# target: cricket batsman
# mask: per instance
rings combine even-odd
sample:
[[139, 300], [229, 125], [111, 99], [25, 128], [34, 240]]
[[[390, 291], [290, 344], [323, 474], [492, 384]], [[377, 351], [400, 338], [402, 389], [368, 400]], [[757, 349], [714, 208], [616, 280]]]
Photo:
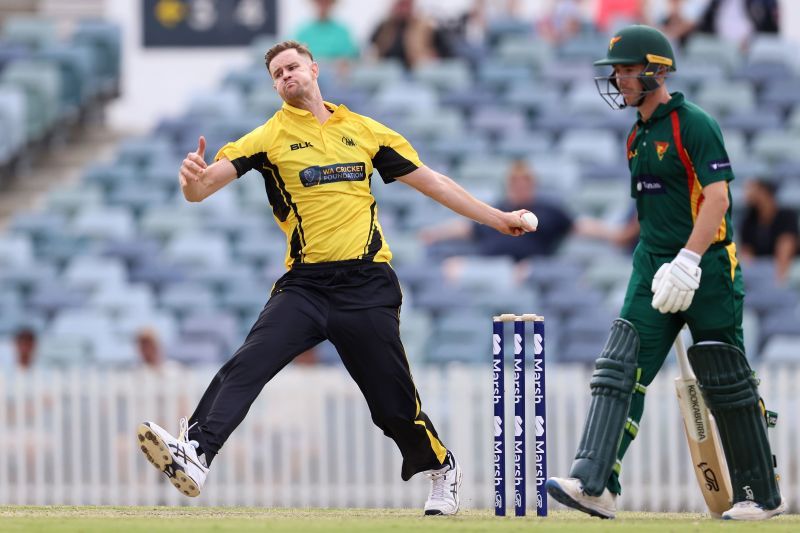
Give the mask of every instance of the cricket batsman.
[[631, 175], [631, 194], [636, 203], [641, 230], [640, 241], [633, 255], [633, 269], [619, 318], [614, 321], [590, 382], [592, 400], [583, 432], [568, 478], [551, 477], [546, 483], [549, 494], [562, 504], [601, 518], [614, 518], [620, 487], [621, 460], [639, 428], [647, 387], [657, 374], [682, 326], [687, 323], [695, 343], [687, 352], [709, 410], [716, 419], [732, 482], [732, 505], [721, 518], [737, 520], [764, 520], [786, 511], [775, 477], [766, 423], [761, 411], [758, 383], [744, 353], [742, 322], [744, 290], [731, 221], [731, 197], [728, 184], [734, 177], [718, 122], [679, 92], [670, 93], [665, 85], [670, 73], [676, 70], [675, 56], [667, 38], [655, 28], [633, 24], [611, 37], [605, 58], [593, 64], [613, 68], [609, 76], [594, 78], [600, 95], [614, 110], [633, 106], [639, 113], [627, 139], [627, 158]]

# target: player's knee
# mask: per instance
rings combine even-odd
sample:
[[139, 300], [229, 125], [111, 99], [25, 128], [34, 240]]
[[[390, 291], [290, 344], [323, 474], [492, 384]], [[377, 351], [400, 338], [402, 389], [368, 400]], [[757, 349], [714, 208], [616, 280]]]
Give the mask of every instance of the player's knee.
[[727, 326], [719, 328], [692, 328], [692, 338], [696, 344], [707, 342], [719, 342], [734, 346], [743, 351], [744, 349], [742, 335], [737, 335], [734, 329]]
[[688, 356], [701, 388], [711, 409], [734, 409], [757, 404], [759, 398], [757, 381], [749, 364], [743, 352], [736, 346], [722, 342], [710, 341], [696, 343], [688, 349]]
[[606, 343], [600, 355], [597, 359], [590, 386], [595, 394], [599, 393], [629, 395], [633, 389], [636, 381], [636, 369], [639, 346], [639, 336], [634, 326], [624, 319], [618, 318], [613, 323]]

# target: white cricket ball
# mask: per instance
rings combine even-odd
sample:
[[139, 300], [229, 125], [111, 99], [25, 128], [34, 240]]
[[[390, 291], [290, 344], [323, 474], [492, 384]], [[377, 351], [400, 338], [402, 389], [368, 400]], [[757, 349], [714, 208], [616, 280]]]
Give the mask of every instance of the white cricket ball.
[[538, 225], [538, 218], [532, 212], [528, 212], [523, 214], [521, 218], [525, 226], [525, 231], [533, 231], [537, 229]]

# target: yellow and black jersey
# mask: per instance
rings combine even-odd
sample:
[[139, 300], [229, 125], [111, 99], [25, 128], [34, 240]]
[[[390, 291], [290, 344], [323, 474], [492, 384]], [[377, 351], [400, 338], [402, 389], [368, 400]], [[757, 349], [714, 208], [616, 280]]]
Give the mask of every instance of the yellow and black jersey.
[[325, 102], [326, 107], [334, 113], [323, 125], [310, 112], [285, 104], [264, 124], [236, 141], [223, 146], [215, 156], [215, 161], [225, 157], [232, 162], [239, 178], [251, 169], [259, 170], [264, 179], [268, 197], [275, 219], [287, 237], [286, 265], [362, 259], [377, 262], [389, 262], [391, 254], [377, 217], [378, 213], [376, 202], [371, 192], [372, 169], [377, 169], [384, 181], [388, 183], [422, 166], [416, 151], [401, 135], [372, 119], [352, 112], [342, 105], [338, 106]]

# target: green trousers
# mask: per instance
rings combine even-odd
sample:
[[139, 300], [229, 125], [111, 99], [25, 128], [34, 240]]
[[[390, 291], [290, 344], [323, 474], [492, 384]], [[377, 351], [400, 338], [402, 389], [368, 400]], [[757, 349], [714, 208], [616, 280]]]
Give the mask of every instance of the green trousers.
[[738, 263], [735, 244], [731, 243], [724, 247], [720, 245], [713, 246], [703, 255], [700, 265], [702, 272], [700, 285], [689, 308], [685, 312], [662, 314], [651, 306], [652, 297], [651, 284], [656, 271], [664, 264], [672, 260], [674, 256], [655, 255], [644, 251], [640, 245], [634, 252], [632, 273], [620, 316], [634, 324], [640, 338], [640, 348], [638, 356], [638, 382], [634, 391], [628, 414], [628, 421], [621, 440], [617, 456], [618, 461], [609, 479], [608, 489], [617, 494], [621, 492], [619, 477], [621, 461], [631, 442], [635, 437], [643, 414], [646, 388], [653, 380], [664, 362], [676, 337], [685, 323], [689, 326], [694, 342], [709, 341], [720, 341], [736, 346], [744, 351], [742, 324], [744, 292], [741, 270]]

